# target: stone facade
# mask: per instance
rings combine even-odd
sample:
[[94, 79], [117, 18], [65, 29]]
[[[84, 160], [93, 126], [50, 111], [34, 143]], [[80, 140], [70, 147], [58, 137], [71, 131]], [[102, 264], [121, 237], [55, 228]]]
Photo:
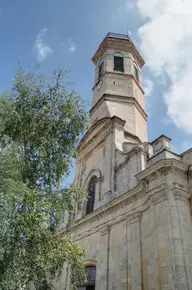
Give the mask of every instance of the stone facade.
[[[77, 149], [78, 156], [77, 161], [75, 183], [82, 188], [88, 189], [91, 178], [96, 176], [94, 210], [86, 216], [86, 201], [82, 212], [76, 212], [73, 229], [74, 240], [86, 249], [88, 259], [87, 263], [96, 266], [96, 279], [94, 288], [83, 286], [79, 289], [114, 290], [187, 290], [192, 289], [192, 234], [191, 213], [192, 149], [178, 155], [171, 151], [170, 139], [163, 135], [150, 144], [147, 140], [146, 114], [144, 108], [144, 94], [141, 81], [141, 71], [144, 61], [130, 39], [124, 35], [108, 34], [92, 59], [96, 66], [95, 81], [93, 91], [93, 106], [90, 112], [92, 120], [92, 125], [81, 141]], [[66, 264], [62, 277], [57, 283], [57, 290], [71, 290], [69, 275]], [[124, 72], [114, 71], [114, 52], [121, 52], [124, 58]], [[100, 63], [104, 60], [104, 71], [98, 81], [98, 73]], [[64, 231], [67, 223], [66, 217], [58, 232]], [[134, 62], [138, 67], [138, 74], [136, 79], [134, 69]]]

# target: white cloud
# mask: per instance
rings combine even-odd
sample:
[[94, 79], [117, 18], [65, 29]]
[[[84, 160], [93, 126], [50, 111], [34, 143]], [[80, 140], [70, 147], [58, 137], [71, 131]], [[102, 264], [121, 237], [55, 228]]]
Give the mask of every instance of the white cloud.
[[132, 1], [134, 0], [126, 0], [125, 6], [126, 4], [126, 9], [131, 10], [135, 8], [135, 2]]
[[69, 37], [68, 40], [68, 48], [69, 52], [74, 53], [76, 49], [76, 46], [71, 37]]
[[35, 45], [34, 45], [37, 52], [37, 57], [39, 61], [43, 61], [44, 60], [49, 56], [52, 54], [53, 54], [53, 50], [47, 45], [44, 43], [44, 39], [45, 35], [47, 32], [47, 28], [44, 28], [40, 30], [36, 38]]
[[160, 121], [162, 123], [166, 125], [172, 125], [173, 123], [173, 122], [169, 117], [165, 116], [161, 118]]
[[141, 50], [144, 56], [146, 63], [154, 74], [163, 78], [168, 77], [170, 81], [170, 85], [169, 88], [164, 88], [164, 100], [167, 106], [167, 117], [171, 119], [177, 127], [184, 129], [188, 133], [192, 133], [192, 59], [192, 0], [137, 0], [137, 6], [141, 14], [145, 21], [144, 25], [138, 30], [141, 42]]
[[143, 87], [145, 94], [146, 97], [148, 97], [152, 95], [153, 90], [154, 86], [153, 82], [149, 79], [144, 79], [143, 82]]

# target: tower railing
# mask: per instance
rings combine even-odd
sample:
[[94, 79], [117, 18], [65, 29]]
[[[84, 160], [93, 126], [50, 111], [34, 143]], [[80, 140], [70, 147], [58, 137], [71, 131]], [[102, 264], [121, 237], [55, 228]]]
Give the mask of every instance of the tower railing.
[[109, 32], [109, 34], [108, 32], [105, 38], [113, 38], [122, 39], [126, 40], [131, 41], [131, 40], [128, 34], [126, 35], [127, 34], [122, 34]]

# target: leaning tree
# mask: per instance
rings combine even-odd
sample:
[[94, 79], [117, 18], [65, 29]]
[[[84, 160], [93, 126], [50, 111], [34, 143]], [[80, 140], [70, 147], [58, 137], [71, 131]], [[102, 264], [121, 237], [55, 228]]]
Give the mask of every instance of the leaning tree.
[[28, 289], [32, 281], [36, 290], [54, 289], [52, 282], [61, 273], [64, 262], [69, 262], [71, 269], [71, 279], [75, 286], [84, 279], [84, 250], [73, 242], [69, 230], [63, 235], [57, 235], [56, 230], [65, 211], [70, 217], [76, 206], [80, 206], [84, 196], [84, 192], [74, 187], [66, 187], [63, 181], [69, 175], [71, 163], [79, 137], [87, 127], [87, 114], [85, 108], [85, 103], [75, 91], [68, 91], [65, 81], [66, 73], [62, 70], [55, 71], [51, 79], [47, 79], [37, 70], [26, 72], [20, 67], [16, 73], [13, 89], [2, 94], [0, 98], [0, 289], [5, 290]]

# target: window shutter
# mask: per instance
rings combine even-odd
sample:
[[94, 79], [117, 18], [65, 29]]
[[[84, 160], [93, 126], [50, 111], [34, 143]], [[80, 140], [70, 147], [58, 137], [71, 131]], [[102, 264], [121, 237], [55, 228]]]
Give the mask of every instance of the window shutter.
[[134, 63], [135, 77], [138, 82], [139, 82], [139, 71], [136, 64]]
[[88, 192], [88, 197], [86, 210], [86, 214], [88, 214], [92, 212], [94, 210], [95, 196], [96, 185], [97, 179], [95, 176], [94, 179], [93, 177], [89, 185]]
[[123, 71], [124, 71], [124, 58], [119, 56], [114, 56], [114, 70]]
[[96, 277], [96, 268], [94, 267], [88, 267], [87, 270], [87, 277], [88, 283], [89, 283], [92, 284], [90, 283], [95, 283]]
[[88, 266], [90, 267], [86, 267], [86, 275], [87, 277], [86, 280], [82, 283], [81, 287], [83, 288], [79, 288], [79, 290], [83, 289], [81, 290], [85, 289], [83, 287], [87, 287], [85, 288], [86, 290], [88, 289], [93, 290], [91, 289], [95, 289], [96, 273], [96, 267], [94, 266]]
[[99, 80], [102, 75], [103, 75], [104, 71], [104, 61], [102, 61], [99, 67]]

